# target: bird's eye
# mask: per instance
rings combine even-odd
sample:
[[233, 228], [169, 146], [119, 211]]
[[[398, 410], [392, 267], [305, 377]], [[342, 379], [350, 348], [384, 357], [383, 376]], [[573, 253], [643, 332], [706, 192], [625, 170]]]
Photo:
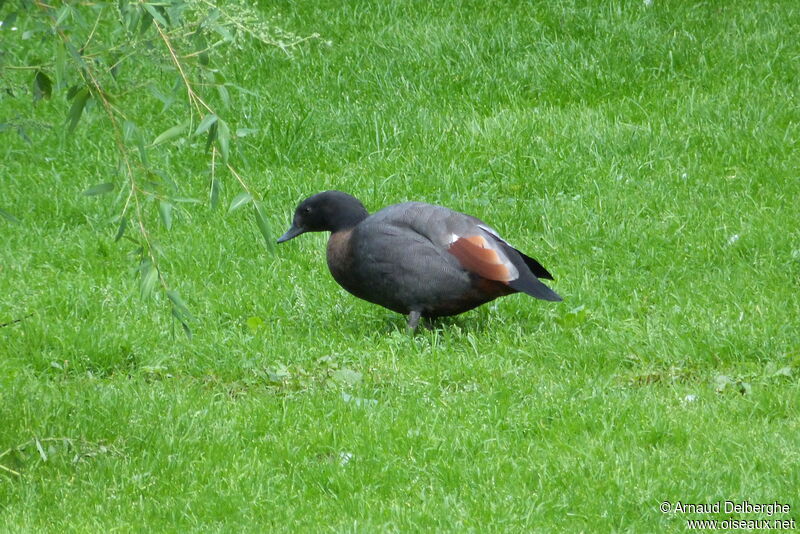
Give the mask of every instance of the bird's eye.
[[312, 211], [310, 207], [307, 206], [302, 208], [302, 213], [307, 215], [308, 214], [312, 213], [310, 212]]

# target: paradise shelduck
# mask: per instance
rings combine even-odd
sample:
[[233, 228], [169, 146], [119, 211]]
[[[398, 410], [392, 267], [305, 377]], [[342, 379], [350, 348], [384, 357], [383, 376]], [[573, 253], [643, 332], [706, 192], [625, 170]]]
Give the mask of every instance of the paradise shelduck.
[[538, 279], [552, 279], [551, 274], [537, 261], [512, 247], [493, 229], [477, 218], [439, 206], [418, 202], [408, 202], [390, 206], [370, 215], [358, 199], [341, 191], [325, 191], [304, 199], [296, 209], [291, 227], [277, 242], [282, 243], [306, 232], [331, 231], [327, 247], [327, 263], [334, 278], [342, 287], [355, 296], [408, 316], [408, 329], [415, 329], [421, 316], [432, 318], [459, 314], [502, 296], [520, 292], [548, 301], [562, 301], [561, 297]]

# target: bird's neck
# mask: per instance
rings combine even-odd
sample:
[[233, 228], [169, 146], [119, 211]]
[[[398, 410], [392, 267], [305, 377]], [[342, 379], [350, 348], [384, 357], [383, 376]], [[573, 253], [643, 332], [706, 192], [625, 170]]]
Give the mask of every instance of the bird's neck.
[[331, 226], [331, 232], [334, 233], [347, 231], [351, 230], [370, 215], [368, 213], [363, 207], [361, 210], [340, 214]]

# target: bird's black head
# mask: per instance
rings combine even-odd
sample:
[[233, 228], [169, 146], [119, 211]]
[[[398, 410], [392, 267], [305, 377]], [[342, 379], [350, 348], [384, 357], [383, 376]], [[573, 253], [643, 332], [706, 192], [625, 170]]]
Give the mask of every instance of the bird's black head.
[[327, 231], [335, 232], [352, 228], [368, 216], [368, 213], [359, 200], [348, 194], [338, 191], [326, 191], [312, 196], [306, 199], [299, 204], [295, 211], [292, 225], [286, 233], [278, 239], [277, 243], [282, 243], [306, 232]]

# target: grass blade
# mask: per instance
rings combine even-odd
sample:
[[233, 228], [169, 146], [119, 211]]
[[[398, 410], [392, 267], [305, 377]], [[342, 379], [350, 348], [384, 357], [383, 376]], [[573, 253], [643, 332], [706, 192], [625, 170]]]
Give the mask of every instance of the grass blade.
[[15, 216], [1, 208], [0, 209], [0, 216], [1, 216], [10, 222], [14, 224], [18, 224], [20, 223], [19, 219], [15, 217]]
[[46, 454], [44, 449], [39, 439], [38, 438], [34, 438], [34, 440], [35, 446], [42, 460], [42, 461], [47, 462], [48, 460], [47, 454]]

